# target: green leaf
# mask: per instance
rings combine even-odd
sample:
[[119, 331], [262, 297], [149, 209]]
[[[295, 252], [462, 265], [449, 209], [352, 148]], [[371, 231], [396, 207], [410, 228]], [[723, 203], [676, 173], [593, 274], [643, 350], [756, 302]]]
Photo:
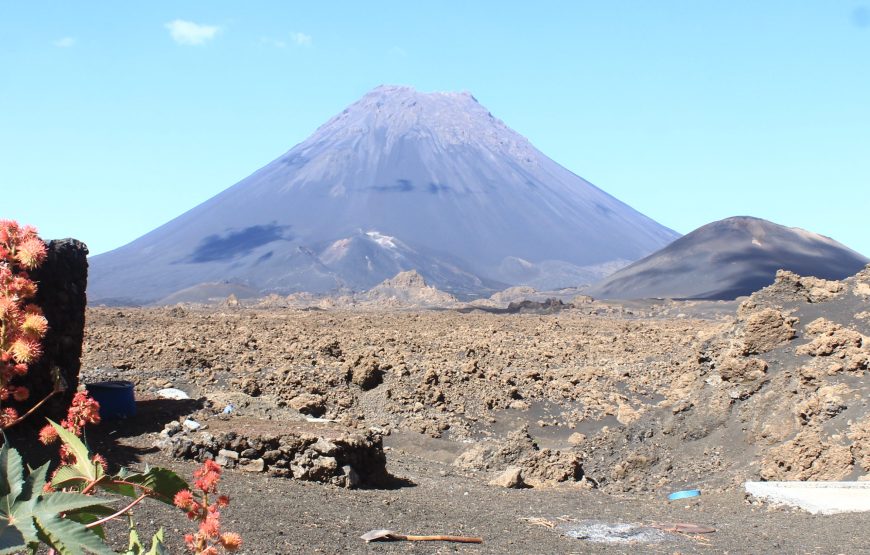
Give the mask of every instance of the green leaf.
[[52, 478], [51, 484], [54, 489], [63, 489], [73, 487], [79, 487], [80, 490], [89, 482], [88, 478], [79, 471], [75, 466], [66, 465], [58, 468]]
[[139, 484], [151, 490], [156, 494], [153, 498], [168, 504], [173, 504], [173, 498], [179, 491], [190, 488], [186, 481], [173, 471], [159, 467], [154, 467], [148, 469], [144, 474], [127, 476], [126, 480], [132, 483]]
[[162, 527], [153, 535], [151, 542], [151, 547], [146, 554], [145, 548], [138, 535], [132, 515], [129, 520], [130, 538], [128, 548], [124, 555], [170, 555], [164, 544], [164, 534]]
[[86, 445], [76, 435], [49, 419], [49, 422], [57, 432], [61, 440], [70, 450], [75, 458], [75, 462], [72, 466], [78, 470], [89, 481], [94, 481], [103, 476], [102, 466], [91, 461], [91, 455]]
[[50, 462], [47, 462], [30, 473], [26, 479], [21, 493], [19, 496], [19, 500], [30, 500], [42, 494], [45, 485]]
[[98, 555], [116, 555], [113, 551], [105, 544], [99, 536], [79, 523], [53, 515], [39, 515], [35, 519], [42, 540], [56, 550], [59, 555], [84, 555], [89, 552]]
[[119, 484], [114, 482], [110, 479], [99, 483], [100, 488], [113, 493], [132, 498], [138, 497], [141, 493], [134, 486], [127, 484]]
[[141, 555], [144, 549], [144, 547], [141, 542], [138, 535], [133, 518], [130, 515], [129, 522], [129, 541], [127, 555]]
[[164, 531], [162, 527], [153, 535], [152, 540], [151, 548], [146, 555], [169, 555], [169, 552], [164, 543]]
[[[78, 493], [62, 492], [42, 492], [49, 466], [43, 465], [25, 477], [21, 458], [17, 451], [4, 445], [0, 452], [0, 473], [6, 481], [6, 493], [0, 497], [0, 555], [8, 553], [20, 553], [27, 549], [32, 553], [36, 553], [41, 542], [46, 543], [61, 555], [83, 555], [88, 552], [100, 555], [113, 553], [98, 534], [102, 530], [90, 530], [74, 519], [88, 519], [85, 509], [94, 514], [111, 510], [100, 505], [108, 500]], [[61, 518], [62, 513], [66, 513], [72, 518]]]
[[38, 516], [44, 514], [55, 514], [83, 508], [96, 506], [114, 501], [110, 499], [98, 498], [93, 496], [76, 493], [60, 492], [52, 492], [42, 496], [34, 509], [34, 516]]
[[[66, 512], [65, 517], [66, 518], [84, 525], [90, 524], [104, 517], [112, 515], [116, 512], [114, 509], [101, 505], [89, 507], [73, 511]], [[106, 539], [105, 532], [102, 526], [96, 526], [90, 529], [104, 540]]]
[[27, 543], [38, 542], [37, 532], [32, 518], [33, 508], [36, 506], [37, 498], [22, 501], [18, 501], [12, 508], [8, 518], [9, 522], [15, 526], [23, 535]]
[[0, 523], [0, 555], [16, 553], [20, 553], [26, 546], [25, 538], [17, 528], [10, 524], [8, 520], [2, 520]]
[[12, 498], [16, 498], [21, 492], [23, 485], [23, 477], [24, 469], [22, 460], [17, 450], [9, 448], [8, 442], [5, 442], [0, 452], [0, 495], [4, 495], [11, 494]]

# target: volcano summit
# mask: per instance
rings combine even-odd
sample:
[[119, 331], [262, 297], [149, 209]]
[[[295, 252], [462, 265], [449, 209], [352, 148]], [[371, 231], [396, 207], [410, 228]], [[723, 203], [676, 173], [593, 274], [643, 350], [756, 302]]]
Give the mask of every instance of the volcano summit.
[[363, 290], [406, 270], [417, 270], [431, 285], [466, 298], [517, 284], [551, 289], [588, 283], [673, 241], [679, 236], [557, 164], [487, 111], [469, 93], [421, 93], [407, 87], [382, 86], [374, 89], [317, 130], [311, 137], [232, 187], [125, 246], [91, 259], [90, 301], [113, 303], [150, 303], [166, 298], [197, 300], [198, 291], [223, 289], [251, 294]]

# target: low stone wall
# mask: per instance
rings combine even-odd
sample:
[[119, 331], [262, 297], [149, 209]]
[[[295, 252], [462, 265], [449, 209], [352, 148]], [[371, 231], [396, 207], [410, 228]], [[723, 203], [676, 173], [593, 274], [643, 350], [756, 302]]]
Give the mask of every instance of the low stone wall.
[[226, 467], [252, 472], [269, 472], [272, 476], [327, 483], [347, 488], [384, 485], [389, 478], [381, 436], [370, 432], [362, 433], [335, 425], [298, 422], [265, 421], [248, 418], [232, 418], [225, 420], [211, 420], [202, 429], [193, 430], [178, 421], [170, 422], [164, 429], [156, 445], [176, 457], [200, 461], [211, 459]]

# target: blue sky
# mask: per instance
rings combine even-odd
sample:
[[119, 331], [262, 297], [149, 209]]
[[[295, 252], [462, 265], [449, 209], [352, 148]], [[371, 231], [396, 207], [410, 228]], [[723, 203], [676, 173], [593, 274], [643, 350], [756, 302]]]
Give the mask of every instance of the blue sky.
[[0, 216], [38, 225], [44, 237], [74, 236], [87, 242], [93, 255], [122, 245], [237, 182], [308, 136], [315, 128], [378, 84], [407, 84], [422, 90], [469, 90], [494, 113], [556, 161], [658, 221], [685, 234], [704, 223], [734, 215], [752, 215], [824, 233], [870, 256], [870, 1], [828, 0], [631, 1], [499, 2], [283, 2], [152, 1], [148, 2], [0, 2]]

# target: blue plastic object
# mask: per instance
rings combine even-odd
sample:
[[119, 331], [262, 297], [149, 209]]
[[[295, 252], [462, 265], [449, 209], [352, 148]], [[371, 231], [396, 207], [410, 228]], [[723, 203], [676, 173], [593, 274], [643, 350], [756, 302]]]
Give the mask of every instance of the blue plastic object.
[[106, 420], [122, 419], [136, 416], [136, 407], [133, 382], [127, 381], [106, 381], [87, 384], [86, 388], [91, 397], [95, 399], [100, 405], [99, 413], [101, 419]]
[[678, 491], [671, 494], [668, 497], [669, 500], [676, 500], [694, 497], [701, 495], [701, 491], [696, 489], [694, 490], [688, 490]]

